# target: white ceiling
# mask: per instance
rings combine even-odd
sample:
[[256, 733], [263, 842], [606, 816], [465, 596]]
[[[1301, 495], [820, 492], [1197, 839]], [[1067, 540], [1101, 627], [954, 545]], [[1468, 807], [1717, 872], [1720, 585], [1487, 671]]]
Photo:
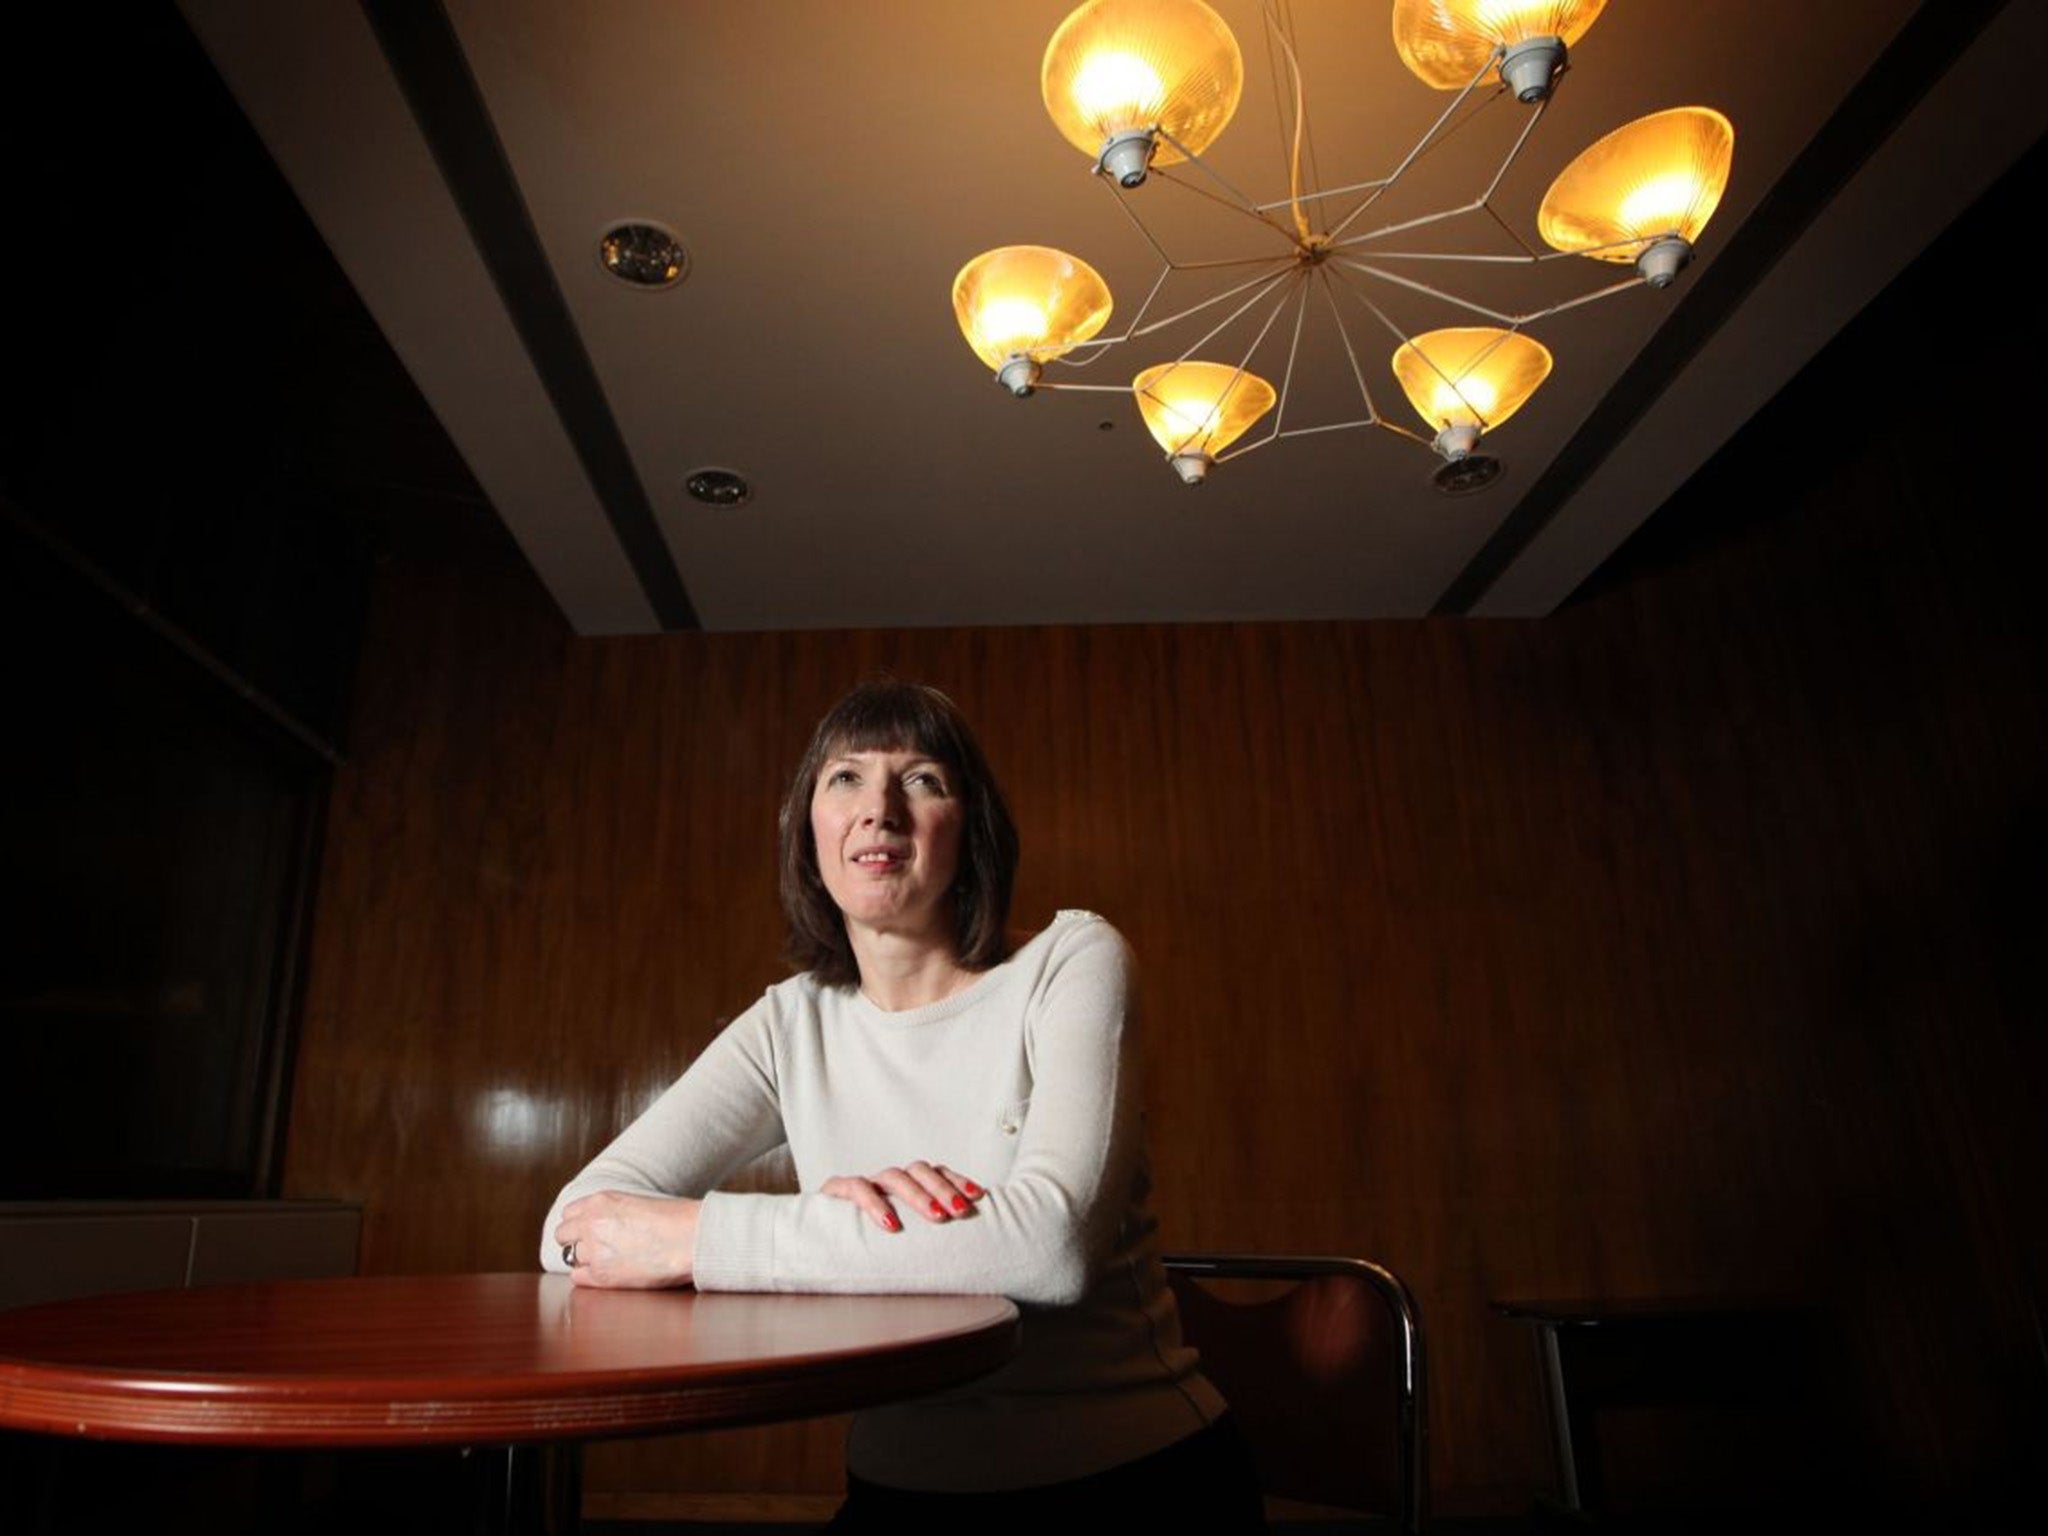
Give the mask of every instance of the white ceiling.
[[[591, 423], [563, 410], [560, 370], [536, 363], [477, 243], [363, 7], [352, 0], [181, 0], [189, 21], [514, 536], [579, 632], [634, 633], [688, 621], [648, 583], [648, 551], [671, 564], [705, 629], [1407, 616], [1436, 611], [1477, 557], [1489, 583], [1456, 606], [1480, 614], [1541, 614], [1556, 606], [1847, 319], [2048, 127], [2048, 5], [2008, 3], [1801, 232], [1755, 234], [1784, 248], [1741, 302], [1689, 321], [1682, 303], [1915, 12], [1915, 0], [1739, 0], [1689, 7], [1616, 0], [1574, 53], [1573, 70], [1494, 204], [1527, 239], [1547, 181], [1587, 142], [1643, 112], [1694, 102], [1721, 107], [1737, 124], [1734, 179], [1693, 265], [1666, 294], [1641, 289], [1538, 325], [1557, 370], [1522, 413], [1488, 441], [1510, 472], [1486, 493], [1452, 501], [1431, 489], [1429, 452], [1390, 433], [1348, 430], [1279, 443], [1219, 469], [1198, 491], [1178, 484], [1122, 395], [1048, 393], [1020, 403], [994, 387], [953, 326], [949, 284], [964, 260], [998, 243], [1053, 243], [1094, 263], [1127, 314], [1151, 284], [1158, 262], [1043, 114], [1037, 62], [1068, 1], [674, 1], [444, 0], [448, 18], [624, 452], [625, 479], [590, 470]], [[1403, 70], [1387, 38], [1387, 4], [1293, 2], [1282, 7], [1304, 67], [1315, 162], [1326, 185], [1385, 173], [1446, 102]], [[1247, 58], [1247, 92], [1213, 159], [1222, 173], [1260, 199], [1286, 191], [1275, 62], [1253, 0], [1221, 0]], [[1532, 537], [1487, 547], [1523, 500], [1671, 317], [1697, 331], [1690, 357], [1653, 371], [1645, 410], [1543, 491]], [[660, 295], [631, 291], [599, 270], [597, 237], [622, 218], [652, 218], [681, 232], [695, 262], [688, 284]], [[1405, 214], [1471, 197], [1523, 118], [1501, 100], [1425, 161]], [[1575, 261], [1454, 271], [1475, 296], [1518, 310], [1612, 281], [1619, 269]], [[1255, 255], [1275, 243], [1255, 227], [1156, 182], [1138, 193], [1196, 257]], [[1291, 422], [1345, 419], [1340, 359], [1310, 324]], [[707, 463], [741, 469], [756, 487], [745, 509], [716, 511], [686, 498], [685, 476]], [[1110, 352], [1089, 380], [1115, 384], [1194, 341], [1195, 329]], [[1382, 411], [1406, 418], [1370, 318], [1351, 328]], [[1462, 318], [1394, 293], [1388, 309], [1415, 331]], [[657, 537], [630, 554], [635, 506], [650, 508]]]

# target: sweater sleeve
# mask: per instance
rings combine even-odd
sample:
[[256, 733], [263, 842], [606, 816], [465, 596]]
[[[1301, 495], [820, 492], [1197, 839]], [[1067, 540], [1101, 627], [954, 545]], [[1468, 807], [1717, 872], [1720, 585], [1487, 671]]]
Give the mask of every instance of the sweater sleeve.
[[978, 1203], [971, 1218], [942, 1223], [908, 1222], [901, 1232], [885, 1232], [848, 1201], [817, 1195], [712, 1194], [703, 1202], [698, 1231], [695, 1283], [704, 1290], [1003, 1294], [1021, 1302], [1068, 1306], [1085, 1296], [1098, 1265], [1111, 1249], [1137, 1174], [1139, 1102], [1130, 961], [1123, 940], [1107, 922], [1086, 917], [1060, 934], [1026, 1001], [1025, 1043], [1032, 1074], [1031, 1101], [1010, 1174]]
[[553, 1235], [565, 1206], [586, 1194], [609, 1191], [700, 1199], [719, 1182], [784, 1139], [774, 1066], [772, 1004], [764, 997], [725, 1029], [670, 1088], [561, 1190], [550, 1209], [541, 1233], [540, 1260], [545, 1271], [567, 1272]]

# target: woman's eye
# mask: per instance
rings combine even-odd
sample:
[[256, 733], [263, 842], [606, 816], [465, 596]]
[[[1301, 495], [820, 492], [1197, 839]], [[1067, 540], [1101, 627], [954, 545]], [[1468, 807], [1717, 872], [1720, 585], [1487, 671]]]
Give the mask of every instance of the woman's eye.
[[851, 769], [845, 768], [840, 768], [829, 772], [826, 781], [828, 785], [834, 785], [849, 784], [857, 782], [857, 777]]
[[929, 793], [943, 795], [948, 792], [944, 779], [933, 770], [922, 770], [911, 775], [907, 782]]

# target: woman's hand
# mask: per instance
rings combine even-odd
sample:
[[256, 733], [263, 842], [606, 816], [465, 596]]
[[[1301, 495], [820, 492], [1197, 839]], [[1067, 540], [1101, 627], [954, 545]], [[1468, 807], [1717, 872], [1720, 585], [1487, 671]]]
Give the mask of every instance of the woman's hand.
[[900, 1202], [934, 1224], [972, 1215], [974, 1202], [987, 1194], [982, 1186], [949, 1168], [920, 1160], [905, 1167], [892, 1167], [866, 1177], [840, 1176], [827, 1180], [817, 1192], [856, 1204], [886, 1231], [899, 1232], [902, 1225], [891, 1202]]
[[607, 1288], [661, 1288], [684, 1285], [692, 1279], [699, 1210], [699, 1201], [606, 1191], [579, 1198], [564, 1209], [553, 1239], [563, 1247], [575, 1284]]

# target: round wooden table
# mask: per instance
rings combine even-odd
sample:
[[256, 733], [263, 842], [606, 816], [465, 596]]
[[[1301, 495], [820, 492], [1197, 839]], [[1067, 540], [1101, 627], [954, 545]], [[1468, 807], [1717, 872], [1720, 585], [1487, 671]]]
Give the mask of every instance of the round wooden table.
[[818, 1415], [932, 1392], [989, 1373], [1016, 1351], [1018, 1312], [1003, 1298], [755, 1295], [603, 1291], [577, 1288], [561, 1275], [499, 1274], [290, 1281], [87, 1298], [0, 1313], [0, 1427], [100, 1438], [272, 1446], [394, 1446], [578, 1440]]
[[933, 1392], [989, 1373], [1016, 1352], [1018, 1311], [1004, 1298], [707, 1294], [577, 1289], [564, 1277], [526, 1273], [291, 1281], [87, 1298], [0, 1313], [0, 1428], [97, 1439], [272, 1447], [558, 1446], [560, 1455], [508, 1450], [479, 1523], [498, 1530], [573, 1527], [578, 1481], [576, 1445], [586, 1439], [736, 1425], [832, 1413]]

